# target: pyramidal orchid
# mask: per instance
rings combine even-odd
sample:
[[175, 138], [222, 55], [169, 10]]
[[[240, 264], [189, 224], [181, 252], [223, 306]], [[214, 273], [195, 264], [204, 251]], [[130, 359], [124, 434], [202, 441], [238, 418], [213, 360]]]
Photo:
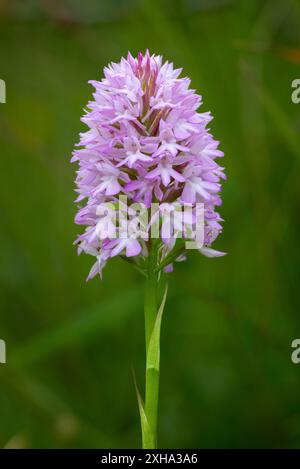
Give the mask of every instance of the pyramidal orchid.
[[172, 63], [162, 61], [162, 56], [151, 55], [147, 52], [134, 58], [130, 53], [118, 63], [112, 63], [104, 69], [104, 78], [100, 81], [90, 81], [94, 88], [93, 100], [89, 102], [82, 120], [88, 127], [87, 131], [80, 134], [80, 140], [71, 160], [78, 162], [76, 185], [78, 209], [75, 222], [86, 227], [76, 240], [79, 253], [84, 252], [94, 257], [95, 261], [87, 278], [89, 280], [102, 272], [109, 259], [120, 256], [129, 261], [146, 276], [145, 300], [146, 370], [145, 403], [137, 390], [144, 448], [156, 448], [159, 375], [159, 351], [161, 318], [166, 297], [166, 288], [160, 308], [157, 307], [158, 285], [165, 273], [172, 272], [174, 262], [184, 260], [189, 249], [196, 249], [206, 257], [218, 257], [225, 254], [210, 247], [222, 229], [220, 216], [216, 209], [221, 205], [221, 180], [225, 178], [224, 169], [216, 161], [223, 153], [207, 127], [212, 118], [209, 112], [197, 112], [203, 101], [190, 86], [190, 78], [180, 77], [182, 70], [174, 68]]

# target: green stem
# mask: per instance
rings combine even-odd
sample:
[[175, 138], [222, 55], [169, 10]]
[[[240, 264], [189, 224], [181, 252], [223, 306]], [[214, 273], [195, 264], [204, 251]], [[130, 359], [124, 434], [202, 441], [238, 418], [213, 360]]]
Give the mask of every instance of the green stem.
[[145, 289], [145, 301], [144, 305], [145, 319], [145, 331], [146, 349], [146, 353], [147, 353], [150, 340], [154, 326], [156, 318], [157, 312], [157, 288], [158, 276], [155, 270], [157, 266], [156, 254], [156, 250], [152, 247], [149, 254], [147, 266], [147, 275]]
[[[157, 317], [157, 295], [158, 275], [155, 271], [157, 264], [157, 250], [152, 246], [149, 253], [147, 269], [147, 275], [145, 291], [145, 302], [144, 306], [145, 318], [145, 330], [146, 352], [146, 358], [148, 358], [148, 354], [149, 344]], [[157, 442], [157, 427], [158, 405], [159, 383], [159, 370], [152, 368], [148, 369], [146, 365], [145, 397], [145, 411], [152, 435], [153, 447], [143, 449], [155, 449]], [[157, 353], [159, 354], [159, 343]]]

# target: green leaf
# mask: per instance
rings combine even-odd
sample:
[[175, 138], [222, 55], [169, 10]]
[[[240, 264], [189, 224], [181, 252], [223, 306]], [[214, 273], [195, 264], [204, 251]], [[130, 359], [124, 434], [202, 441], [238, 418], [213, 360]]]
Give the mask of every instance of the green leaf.
[[142, 433], [142, 443], [143, 449], [151, 449], [155, 447], [154, 445], [155, 445], [153, 434], [151, 430], [145, 410], [144, 403], [141, 396], [137, 385], [134, 371], [133, 370], [133, 375], [134, 383], [136, 391], [138, 403], [140, 417]]
[[168, 284], [166, 286], [164, 294], [156, 319], [152, 334], [150, 339], [147, 356], [147, 370], [154, 369], [159, 373], [160, 355], [160, 336], [161, 324], [162, 316], [166, 300], [168, 289]]

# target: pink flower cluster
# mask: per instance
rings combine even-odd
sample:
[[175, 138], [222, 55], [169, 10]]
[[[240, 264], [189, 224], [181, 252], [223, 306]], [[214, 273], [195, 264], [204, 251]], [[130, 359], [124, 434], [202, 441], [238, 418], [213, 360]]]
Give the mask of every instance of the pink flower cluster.
[[[76, 181], [78, 196], [76, 203], [85, 200], [85, 205], [79, 207], [75, 220], [77, 224], [86, 226], [85, 232], [79, 236], [76, 242], [80, 251], [96, 256], [96, 261], [89, 275], [88, 279], [101, 272], [107, 260], [119, 254], [129, 257], [147, 257], [147, 241], [137, 238], [101, 239], [98, 227], [99, 217], [98, 206], [106, 202], [117, 204], [120, 195], [126, 195], [129, 203], [142, 202], [149, 208], [152, 203], [177, 202], [191, 206], [201, 202], [204, 206], [204, 247], [199, 250], [210, 257], [224, 254], [208, 248], [221, 231], [221, 218], [215, 208], [220, 205], [221, 178], [225, 178], [223, 168], [216, 163], [215, 159], [224, 155], [218, 148], [219, 142], [214, 139], [206, 126], [212, 119], [210, 112], [198, 113], [197, 110], [202, 103], [201, 97], [190, 88], [190, 78], [179, 78], [182, 69], [174, 69], [172, 62], [162, 62], [162, 56], [150, 55], [148, 51], [143, 55], [139, 53], [136, 59], [130, 53], [118, 63], [112, 63], [104, 69], [104, 78], [100, 81], [91, 81], [95, 91], [82, 120], [90, 129], [80, 135], [79, 148], [74, 151], [72, 161], [79, 161]], [[174, 248], [174, 241], [161, 240], [163, 257]]]

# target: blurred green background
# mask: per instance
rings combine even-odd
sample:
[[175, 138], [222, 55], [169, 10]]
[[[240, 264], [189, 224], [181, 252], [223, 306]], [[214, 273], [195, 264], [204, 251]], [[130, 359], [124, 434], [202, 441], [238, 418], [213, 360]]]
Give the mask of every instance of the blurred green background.
[[147, 48], [182, 67], [204, 99], [203, 111], [211, 110], [215, 117], [211, 129], [225, 151], [228, 180], [224, 185], [222, 215], [225, 219], [224, 232], [214, 246], [229, 253], [225, 258], [209, 260], [193, 252], [187, 262], [178, 265], [169, 279], [170, 293], [163, 322], [159, 434], [160, 448], [300, 447], [300, 367], [291, 363], [291, 340], [300, 337], [299, 300], [299, 236], [300, 106], [291, 102], [291, 81], [300, 77], [300, 3], [295, 1], [214, 0], [22, 1], [2, 0], [0, 4], [0, 76], [7, 84], [7, 103], [0, 106], [1, 170], [0, 198], [1, 292], [0, 337], [7, 342], [7, 364], [0, 367], [0, 447], [71, 447], [130, 448], [140, 446], [139, 418], [131, 370], [133, 365], [142, 390], [144, 373], [143, 278], [119, 258], [112, 260], [105, 269], [103, 283], [97, 278], [86, 285], [85, 279], [93, 260], [84, 254], [78, 258], [72, 243], [80, 228], [73, 223], [76, 207], [73, 181], [76, 167], [69, 162], [73, 147], [83, 126], [79, 119], [92, 91], [86, 81], [101, 78], [103, 65], [117, 60], [129, 50], [134, 54]]

